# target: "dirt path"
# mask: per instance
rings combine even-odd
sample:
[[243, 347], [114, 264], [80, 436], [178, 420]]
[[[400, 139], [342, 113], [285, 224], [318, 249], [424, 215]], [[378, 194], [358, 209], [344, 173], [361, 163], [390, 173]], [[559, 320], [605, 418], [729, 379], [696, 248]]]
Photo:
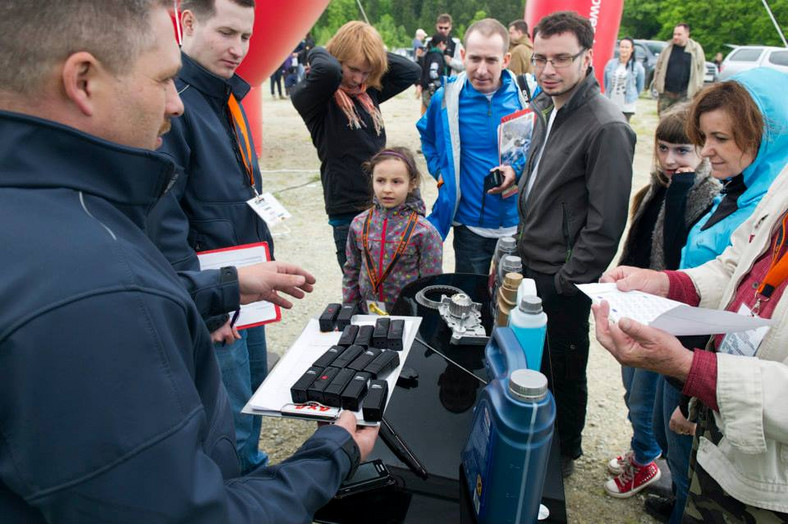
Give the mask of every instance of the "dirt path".
[[[283, 321], [267, 328], [269, 349], [281, 354], [286, 350], [300, 332], [308, 319], [320, 313], [327, 303], [341, 301], [341, 273], [335, 258], [331, 229], [327, 223], [319, 178], [319, 162], [307, 130], [289, 100], [272, 100], [264, 85], [264, 149], [261, 161], [265, 189], [274, 193], [294, 216], [274, 231], [278, 260], [297, 263], [312, 272], [318, 279], [316, 291], [289, 311], [283, 312]], [[605, 495], [603, 484], [607, 477], [606, 462], [628, 448], [632, 430], [626, 418], [619, 366], [611, 356], [593, 340], [588, 370], [590, 396], [584, 439], [585, 454], [577, 463], [576, 472], [565, 484], [570, 522], [648, 522], [656, 522], [642, 511], [643, 494], [622, 501]], [[419, 115], [419, 104], [410, 90], [382, 106], [389, 145], [403, 145], [415, 150], [419, 148], [419, 139], [414, 125]], [[291, 454], [314, 431], [314, 423], [281, 420], [265, 418], [263, 422], [262, 446], [276, 463]], [[638, 112], [633, 119], [633, 126], [638, 135], [633, 188], [640, 188], [648, 182], [656, 120], [656, 101], [641, 99], [638, 103]], [[429, 207], [435, 199], [436, 187], [428, 176], [421, 192]], [[445, 242], [444, 271], [453, 271], [454, 258], [450, 238]], [[421, 167], [426, 176], [423, 158], [419, 158]]]

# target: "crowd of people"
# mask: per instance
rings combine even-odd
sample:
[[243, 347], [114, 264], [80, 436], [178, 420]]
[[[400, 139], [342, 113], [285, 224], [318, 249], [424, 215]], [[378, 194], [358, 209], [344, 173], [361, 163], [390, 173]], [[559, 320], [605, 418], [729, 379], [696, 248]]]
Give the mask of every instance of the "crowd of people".
[[[788, 410], [787, 300], [788, 252], [788, 102], [778, 93], [788, 76], [760, 68], [703, 89], [703, 51], [682, 22], [658, 62], [655, 74], [659, 113], [650, 183], [630, 198], [636, 135], [628, 123], [644, 85], [644, 69], [634, 58], [634, 40], [625, 37], [603, 71], [604, 94], [593, 71], [594, 33], [590, 20], [570, 11], [543, 17], [532, 30], [520, 19], [505, 26], [492, 18], [470, 24], [461, 40], [451, 35], [452, 17], [441, 13], [432, 38], [419, 29], [413, 43], [419, 62], [387, 52], [378, 31], [363, 21], [348, 22], [322, 47], [307, 37], [280, 68], [295, 76], [288, 92], [318, 151], [325, 206], [343, 276], [343, 302], [378, 315], [390, 311], [404, 285], [442, 271], [443, 242], [452, 231], [457, 273], [487, 274], [499, 238], [515, 237], [524, 276], [533, 279], [549, 321], [542, 369], [556, 398], [562, 474], [569, 476], [583, 451], [591, 311], [598, 341], [620, 362], [632, 435], [631, 448], [608, 462], [607, 494], [625, 499], [659, 479], [658, 456], [666, 456], [673, 483], [673, 497], [647, 500], [649, 512], [669, 522], [743, 521], [770, 522], [788, 519]], [[273, 237], [254, 209], [264, 184], [242, 101], [250, 86], [235, 73], [248, 51], [254, 20], [254, 0], [181, 0], [182, 48], [175, 43], [167, 0], [66, 0], [44, 8], [39, 1], [8, 0], [0, 21], [0, 125], [3, 129], [0, 211], [9, 226], [0, 235], [6, 254], [0, 296], [8, 306], [0, 312], [0, 506], [4, 522], [111, 521], [308, 522], [372, 450], [378, 429], [358, 426], [350, 413], [317, 430], [292, 457], [273, 467], [259, 447], [261, 420], [240, 410], [268, 373], [265, 328], [236, 329], [239, 305], [266, 299], [288, 309], [317, 283], [300, 267], [280, 261], [200, 271], [199, 252], [264, 241], [274, 261]], [[608, 304], [594, 305], [575, 285], [599, 280], [687, 303], [773, 319], [772, 328], [733, 335], [677, 338], [629, 319], [610, 323]], [[380, 105], [415, 84], [423, 106], [414, 130], [439, 195], [428, 213], [420, 192], [422, 177], [413, 151], [388, 143]], [[502, 156], [498, 129], [504, 122], [529, 132]], [[26, 34], [40, 37], [19, 62]], [[621, 258], [609, 270], [629, 221]]]

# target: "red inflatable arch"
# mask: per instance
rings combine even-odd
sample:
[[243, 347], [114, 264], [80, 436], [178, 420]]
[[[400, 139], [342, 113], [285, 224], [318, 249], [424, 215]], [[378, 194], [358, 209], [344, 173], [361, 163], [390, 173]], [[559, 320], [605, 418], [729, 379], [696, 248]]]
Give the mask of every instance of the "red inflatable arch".
[[595, 75], [600, 85], [603, 86], [603, 74], [605, 64], [613, 57], [615, 44], [620, 24], [624, 0], [527, 0], [524, 18], [530, 29], [535, 27], [544, 16], [559, 11], [575, 11], [590, 20], [592, 25], [595, 29], [594, 54], [593, 64]]
[[325, 9], [330, 0], [290, 0], [286, 1], [258, 0], [256, 3], [254, 28], [249, 52], [237, 72], [242, 77], [254, 87], [245, 98], [243, 103], [253, 133], [257, 154], [261, 155], [262, 145], [262, 96], [260, 86], [293, 50], [311, 28]]

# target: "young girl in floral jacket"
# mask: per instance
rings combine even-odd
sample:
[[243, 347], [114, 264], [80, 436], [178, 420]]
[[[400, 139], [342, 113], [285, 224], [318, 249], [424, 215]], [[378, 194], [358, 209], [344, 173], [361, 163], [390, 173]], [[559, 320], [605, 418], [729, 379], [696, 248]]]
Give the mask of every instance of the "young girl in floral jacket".
[[438, 232], [425, 218], [425, 205], [418, 190], [421, 180], [413, 155], [407, 148], [394, 147], [379, 151], [364, 167], [371, 174], [374, 195], [373, 207], [355, 217], [351, 225], [346, 248], [347, 261], [344, 266], [343, 287], [343, 304], [358, 304], [364, 312], [390, 311], [401, 291], [407, 284], [422, 277], [442, 273], [442, 240]]

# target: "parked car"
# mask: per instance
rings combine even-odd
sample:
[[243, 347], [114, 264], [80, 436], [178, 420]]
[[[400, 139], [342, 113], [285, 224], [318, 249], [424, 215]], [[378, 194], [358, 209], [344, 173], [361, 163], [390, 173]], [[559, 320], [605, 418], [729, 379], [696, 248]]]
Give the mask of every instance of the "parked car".
[[767, 67], [788, 73], [788, 48], [765, 46], [746, 45], [737, 47], [726, 56], [721, 65], [719, 77], [720, 80], [726, 80], [735, 74], [746, 70], [758, 67]]
[[[654, 72], [659, 55], [668, 45], [666, 41], [653, 40], [635, 39], [635, 59], [642, 63], [645, 71], [645, 85], [648, 86], [651, 96], [656, 99], [658, 95], [653, 85]], [[706, 72], [704, 76], [704, 83], [711, 83], [717, 81], [717, 66], [712, 62], [705, 62]], [[617, 40], [614, 56], [618, 58], [618, 42]]]

